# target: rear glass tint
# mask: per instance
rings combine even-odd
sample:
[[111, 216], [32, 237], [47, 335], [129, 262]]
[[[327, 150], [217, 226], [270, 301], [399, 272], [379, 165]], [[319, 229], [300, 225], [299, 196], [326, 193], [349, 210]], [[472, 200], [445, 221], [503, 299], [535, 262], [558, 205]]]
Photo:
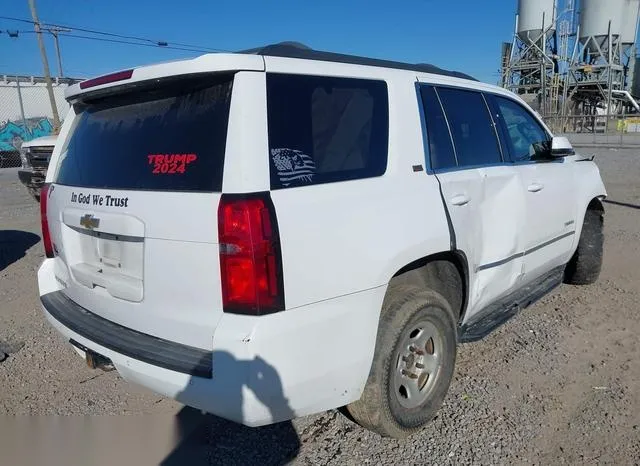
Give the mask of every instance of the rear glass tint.
[[164, 85], [144, 86], [135, 90], [78, 104], [74, 107], [79, 114], [69, 142], [63, 150], [57, 172], [56, 183], [73, 186], [95, 188], [180, 191], [221, 191], [232, 80], [232, 75], [224, 78], [209, 76], [205, 78], [187, 78]]
[[450, 133], [440, 102], [434, 88], [430, 86], [421, 86], [421, 92], [427, 129], [427, 135], [429, 146], [429, 153], [431, 164], [431, 168], [435, 170], [456, 167], [457, 163]]
[[388, 144], [388, 104], [387, 87], [384, 81], [282, 74], [268, 74], [267, 87], [271, 186], [275, 189], [380, 176], [386, 171]]

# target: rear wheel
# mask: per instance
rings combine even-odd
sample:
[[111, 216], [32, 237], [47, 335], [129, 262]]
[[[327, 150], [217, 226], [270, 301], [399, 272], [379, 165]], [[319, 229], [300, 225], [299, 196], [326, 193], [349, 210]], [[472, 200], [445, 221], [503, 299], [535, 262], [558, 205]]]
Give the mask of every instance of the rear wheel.
[[361, 398], [347, 407], [348, 411], [359, 424], [384, 436], [399, 438], [405, 437], [419, 430], [433, 418], [442, 404], [450, 383], [454, 370], [457, 340], [456, 324], [450, 304], [436, 291], [423, 291], [413, 286], [397, 286], [388, 291], [381, 315], [373, 363], [368, 380]]
[[569, 284], [580, 285], [585, 285], [594, 283], [598, 278], [601, 270], [603, 255], [603, 245], [604, 241], [603, 224], [603, 212], [598, 210], [587, 210], [585, 216], [581, 234], [577, 249], [567, 266], [565, 270], [565, 282]]

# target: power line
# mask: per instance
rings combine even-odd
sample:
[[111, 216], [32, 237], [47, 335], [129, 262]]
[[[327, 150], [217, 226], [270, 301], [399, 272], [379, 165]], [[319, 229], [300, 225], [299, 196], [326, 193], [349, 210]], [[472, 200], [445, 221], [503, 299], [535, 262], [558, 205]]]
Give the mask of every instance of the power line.
[[[103, 39], [99, 38], [93, 38], [89, 36], [78, 36], [78, 38], [92, 39], [132, 45], [142, 45], [179, 50], [205, 52], [228, 52], [228, 50], [220, 49], [197, 45], [173, 42], [162, 41], [146, 38], [134, 36], [119, 34], [80, 27], [75, 27], [57, 24], [47, 23], [41, 23], [49, 27], [72, 29], [77, 31], [129, 40], [130, 41], [141, 41], [139, 42], [129, 42]], [[0, 19], [21, 22], [35, 25], [34, 21], [14, 17], [0, 16]]]
[[116, 39], [110, 39], [77, 34], [63, 33], [59, 33], [59, 36], [63, 37], [67, 37], [99, 41], [112, 43], [116, 43], [157, 48], [177, 50], [195, 52], [207, 52], [207, 50], [197, 49], [194, 48], [176, 47], [170, 45], [162, 46], [161, 47], [155, 44], [129, 41]]
[[[110, 39], [76, 34], [72, 34], [63, 30], [62, 32], [57, 32], [58, 35], [62, 37], [78, 38], [82, 39], [93, 40], [104, 42], [125, 44], [130, 45], [158, 48], [156, 44], [136, 42], [116, 39]], [[191, 48], [176, 47], [169, 45], [160, 48], [167, 49], [196, 52], [207, 52], [206, 50]], [[17, 34], [35, 34], [37, 31], [25, 30], [10, 31]]]

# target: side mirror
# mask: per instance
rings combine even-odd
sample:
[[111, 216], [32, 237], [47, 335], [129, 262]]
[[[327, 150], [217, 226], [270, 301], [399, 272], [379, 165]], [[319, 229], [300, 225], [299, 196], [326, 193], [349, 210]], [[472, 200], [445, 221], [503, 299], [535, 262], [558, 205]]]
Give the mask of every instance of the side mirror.
[[551, 146], [550, 155], [553, 157], [563, 157], [572, 155], [576, 154], [570, 142], [566, 137], [560, 136], [554, 136], [551, 141]]

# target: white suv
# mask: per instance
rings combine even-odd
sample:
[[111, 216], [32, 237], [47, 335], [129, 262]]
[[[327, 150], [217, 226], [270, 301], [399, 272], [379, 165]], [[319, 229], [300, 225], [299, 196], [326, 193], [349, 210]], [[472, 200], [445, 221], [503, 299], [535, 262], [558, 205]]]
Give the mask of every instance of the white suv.
[[509, 91], [427, 65], [411, 65], [319, 52], [287, 44], [235, 54], [212, 54], [190, 60], [147, 66], [85, 81], [66, 91], [72, 106], [55, 147], [42, 196], [43, 240], [47, 257], [37, 274], [45, 316], [93, 367], [114, 368], [125, 378], [192, 406], [250, 426], [263, 425], [346, 405], [357, 422], [384, 435], [401, 437], [416, 431], [433, 417], [445, 397], [453, 372], [458, 342], [477, 340], [563, 281], [588, 284], [598, 277], [602, 256], [604, 187], [596, 164], [574, 154], [566, 138], [555, 138], [525, 103]]

